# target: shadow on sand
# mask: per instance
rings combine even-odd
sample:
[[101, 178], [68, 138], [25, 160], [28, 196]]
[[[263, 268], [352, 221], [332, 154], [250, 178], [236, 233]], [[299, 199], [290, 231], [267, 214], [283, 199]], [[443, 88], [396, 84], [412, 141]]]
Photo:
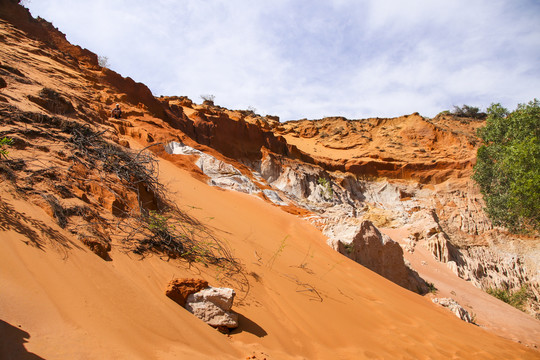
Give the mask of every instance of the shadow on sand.
[[5, 360], [46, 360], [27, 351], [24, 345], [30, 337], [29, 333], [2, 320], [0, 320], [0, 359]]
[[231, 331], [230, 334], [238, 334], [243, 332], [247, 332], [252, 334], [260, 338], [261, 338], [267, 335], [267, 332], [261, 327], [250, 319], [239, 313], [238, 312], [239, 320], [239, 327]]
[[43, 239], [51, 239], [55, 244], [59, 244], [61, 248], [68, 249], [75, 245], [71, 241], [58, 231], [50, 227], [45, 223], [30, 217], [18, 211], [11, 205], [6, 203], [0, 198], [0, 231], [14, 231], [24, 236], [28, 239], [26, 244], [34, 246], [42, 250], [44, 244]]

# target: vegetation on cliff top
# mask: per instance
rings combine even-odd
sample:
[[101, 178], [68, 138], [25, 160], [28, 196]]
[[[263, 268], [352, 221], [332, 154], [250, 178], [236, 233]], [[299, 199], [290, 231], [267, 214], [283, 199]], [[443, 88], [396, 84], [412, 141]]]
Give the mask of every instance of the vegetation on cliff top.
[[527, 104], [520, 104], [515, 111], [510, 112], [499, 104], [494, 104], [487, 109], [488, 115], [486, 127], [479, 129], [478, 135], [483, 141], [483, 145], [478, 149], [474, 178], [479, 185], [486, 202], [486, 210], [494, 224], [506, 226], [513, 232], [529, 232], [533, 230], [540, 231], [540, 101], [535, 99]]
[[458, 117], [466, 117], [478, 119], [482, 119], [486, 117], [486, 113], [480, 112], [480, 109], [477, 107], [466, 105], [464, 105], [460, 107], [458, 106], [454, 106], [454, 110], [450, 113]]

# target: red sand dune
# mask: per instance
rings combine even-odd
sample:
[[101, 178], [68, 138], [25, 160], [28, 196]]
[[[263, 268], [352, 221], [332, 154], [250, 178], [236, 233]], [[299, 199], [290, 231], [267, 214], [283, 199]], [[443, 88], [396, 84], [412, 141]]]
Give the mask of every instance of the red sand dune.
[[[161, 164], [163, 177], [177, 193], [175, 199], [200, 219], [204, 219], [225, 240], [244, 265], [250, 286], [238, 288], [239, 279], [220, 279], [215, 270], [199, 266], [189, 267], [181, 261], [163, 261], [157, 255], [145, 259], [113, 249], [113, 262], [106, 262], [75, 243], [63, 246], [51, 241], [39, 249], [26, 244], [30, 241], [21, 228], [29, 225], [31, 219], [62, 233], [40, 209], [2, 194], [2, 203], [14, 216], [4, 220], [0, 256], [2, 296], [1, 300], [2, 320], [30, 334], [26, 350], [44, 358], [188, 358], [241, 358], [254, 352], [267, 354], [267, 358], [283, 359], [376, 358], [462, 358], [511, 359], [538, 358], [538, 353], [463, 322], [447, 311], [434, 305], [427, 299], [403, 289], [344, 257], [327, 247], [321, 234], [311, 225], [256, 198], [209, 187], [164, 160]], [[234, 309], [241, 314], [241, 327], [228, 338], [203, 323], [164, 295], [165, 287], [172, 277], [198, 277], [208, 279], [211, 284], [231, 286], [237, 290], [238, 298]], [[278, 253], [281, 243], [285, 245], [282, 252]]]

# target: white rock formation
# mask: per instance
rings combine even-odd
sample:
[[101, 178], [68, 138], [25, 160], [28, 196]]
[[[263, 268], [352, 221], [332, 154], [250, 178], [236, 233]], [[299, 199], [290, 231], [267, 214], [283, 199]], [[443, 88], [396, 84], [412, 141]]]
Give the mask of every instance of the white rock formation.
[[454, 300], [450, 298], [434, 298], [431, 300], [435, 303], [447, 308], [454, 313], [457, 317], [466, 322], [471, 323], [472, 319], [468, 312], [458, 303]]
[[264, 189], [263, 192], [266, 197], [276, 205], [285, 206], [289, 204], [283, 200], [282, 199], [276, 191], [268, 189]]
[[334, 241], [332, 247], [349, 258], [363, 265], [399, 285], [410, 290], [422, 293], [427, 290], [424, 281], [406, 265], [403, 256], [403, 251], [400, 245], [389, 237], [383, 234], [369, 221], [362, 221], [355, 234], [350, 240], [352, 228], [343, 227], [343, 236], [339, 237], [338, 228], [334, 228]]
[[209, 287], [201, 291], [187, 296], [185, 308], [199, 318], [208, 324], [214, 327], [219, 327], [234, 328], [238, 327], [238, 314], [232, 311], [231, 310], [235, 295], [236, 295], [233, 289], [227, 288], [219, 288]]
[[179, 142], [170, 142], [164, 146], [165, 151], [169, 154], [182, 155], [197, 155], [202, 156], [204, 153], [191, 147]]
[[433, 235], [427, 239], [426, 245], [428, 249], [438, 261], [442, 262], [447, 263], [453, 259], [449, 250], [451, 246], [448, 241], [448, 237], [444, 233], [440, 232]]
[[199, 159], [195, 163], [201, 170], [204, 174], [210, 177], [209, 185], [216, 186], [227, 189], [250, 194], [261, 193], [260, 188], [254, 184], [250, 178], [242, 174], [237, 168], [214, 157], [179, 142], [169, 142], [165, 147], [165, 151], [170, 154], [185, 155], [198, 155]]

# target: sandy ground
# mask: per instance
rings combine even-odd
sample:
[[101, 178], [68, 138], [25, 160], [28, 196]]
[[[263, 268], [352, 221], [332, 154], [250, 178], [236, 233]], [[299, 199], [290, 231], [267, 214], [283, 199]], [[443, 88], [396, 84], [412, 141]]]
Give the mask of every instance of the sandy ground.
[[[478, 326], [501, 336], [527, 345], [538, 350], [540, 346], [540, 322], [532, 317], [493, 297], [477, 288], [469, 282], [458, 277], [446, 265], [435, 260], [426, 248], [422, 242], [418, 242], [413, 253], [404, 252], [405, 258], [423, 279], [434, 284], [437, 289], [436, 293], [429, 297], [452, 298], [465, 308], [474, 319]], [[384, 228], [380, 230], [399, 243], [409, 235], [406, 229], [395, 229]]]
[[[189, 267], [182, 261], [163, 261], [157, 255], [143, 259], [113, 248], [111, 262], [106, 262], [83, 248], [55, 225], [41, 209], [16, 199], [5, 191], [1, 194], [4, 213], [0, 227], [0, 322], [2, 359], [38, 358], [49, 359], [92, 359], [99, 358], [122, 359], [239, 359], [254, 355], [258, 358], [277, 359], [427, 359], [470, 358], [481, 359], [539, 358], [539, 353], [460, 321], [452, 314], [432, 304], [430, 300], [405, 290], [335, 252], [325, 245], [325, 239], [312, 225], [254, 197], [210, 187], [166, 161], [161, 161], [161, 175], [168, 183], [174, 197], [184, 209], [213, 228], [216, 235], [228, 242], [235, 255], [244, 264], [249, 288], [240, 279], [223, 279], [217, 270], [198, 265]], [[214, 286], [237, 286], [238, 297], [234, 308], [240, 315], [241, 326], [227, 338], [194, 317], [165, 296], [164, 289], [171, 278], [184, 276], [205, 278]], [[41, 249], [31, 245], [29, 238], [37, 234], [29, 230], [37, 223], [42, 231], [55, 231], [68, 239], [62, 244], [56, 240], [43, 243]]]

